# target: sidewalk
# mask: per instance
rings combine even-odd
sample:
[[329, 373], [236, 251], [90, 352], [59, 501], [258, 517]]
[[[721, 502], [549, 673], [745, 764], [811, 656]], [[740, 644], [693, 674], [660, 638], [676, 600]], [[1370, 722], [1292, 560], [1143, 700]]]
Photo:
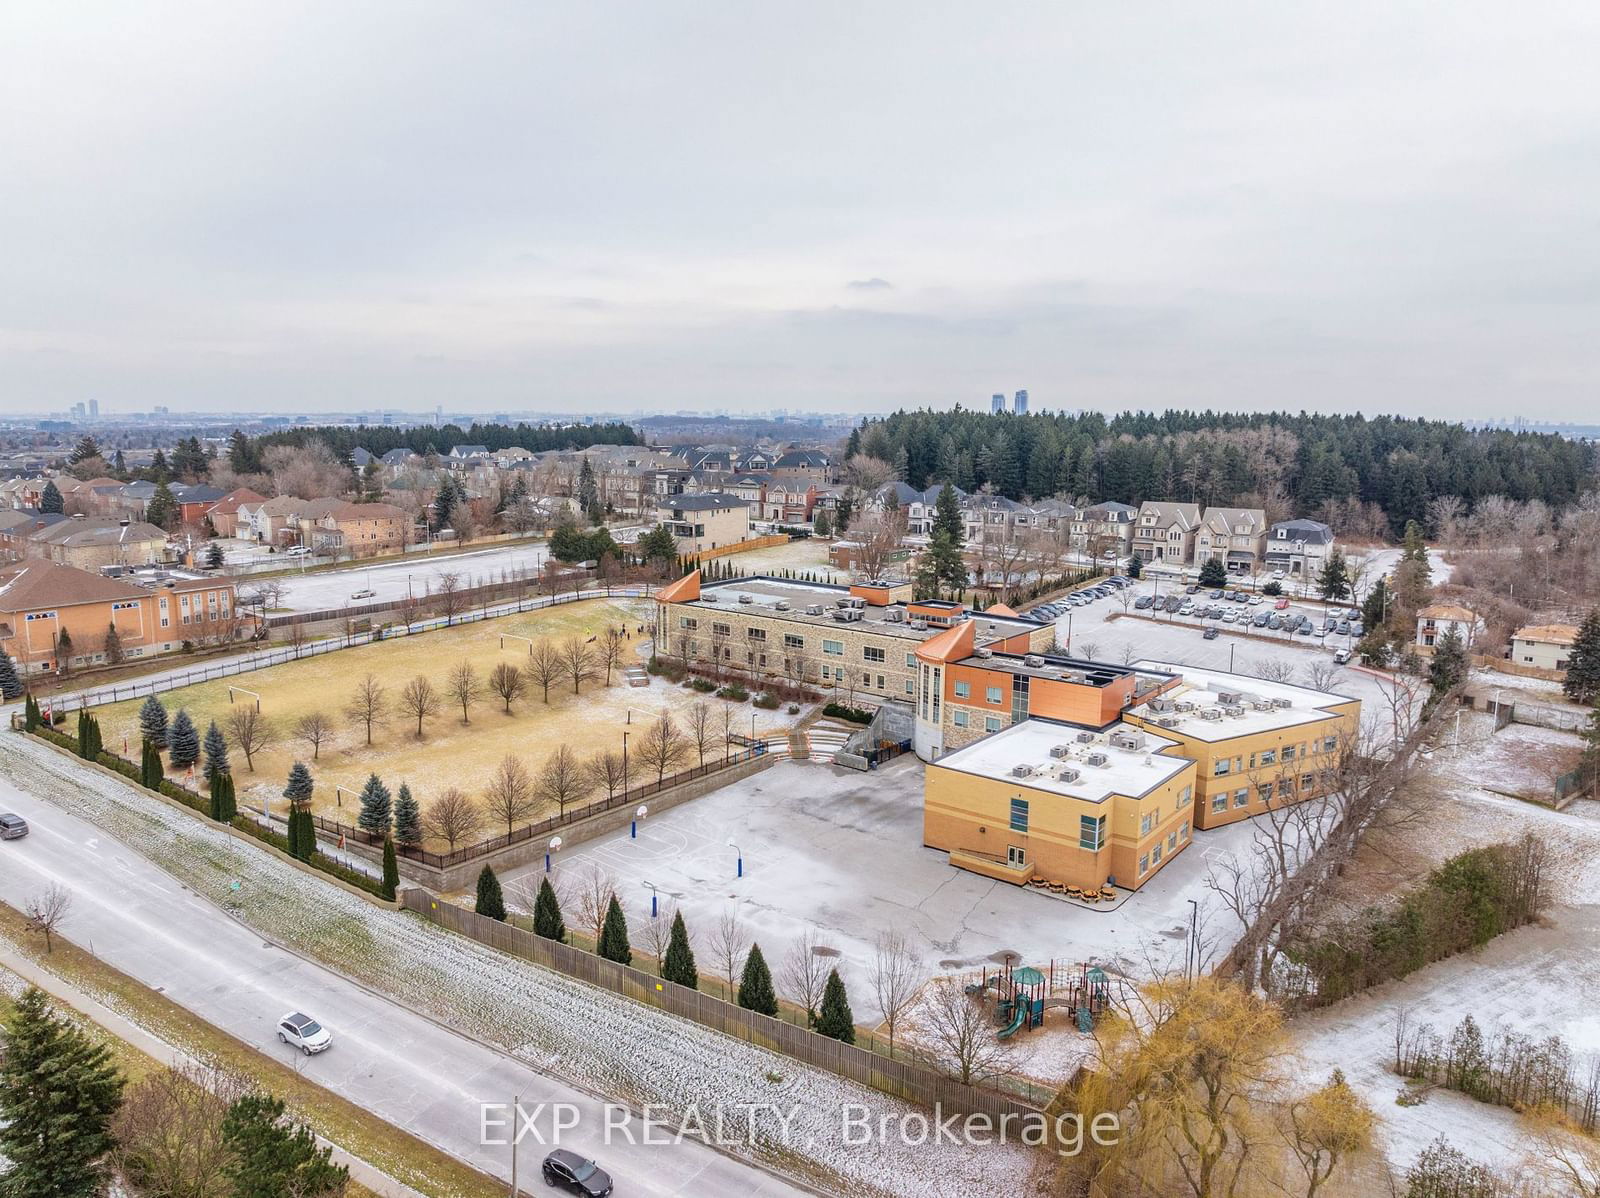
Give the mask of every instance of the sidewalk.
[[[8, 943], [0, 942], [0, 965], [84, 1015], [107, 1032], [163, 1064], [188, 1065], [197, 1063], [190, 1055], [168, 1044], [73, 985], [18, 953]], [[353, 1156], [319, 1136], [318, 1143], [332, 1147], [332, 1161], [348, 1167], [352, 1179], [385, 1198], [426, 1198], [417, 1191], [404, 1185], [365, 1161]]]

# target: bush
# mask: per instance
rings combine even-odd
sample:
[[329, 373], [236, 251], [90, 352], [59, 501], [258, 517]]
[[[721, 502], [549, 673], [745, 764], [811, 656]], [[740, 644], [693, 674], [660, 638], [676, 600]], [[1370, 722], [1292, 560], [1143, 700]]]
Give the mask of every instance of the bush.
[[792, 703], [787, 706], [787, 713], [791, 715], [798, 714], [800, 710], [800, 705]]
[[766, 710], [776, 710], [780, 705], [779, 699], [770, 693], [764, 692], [755, 697], [752, 703], [755, 707]]
[[716, 684], [709, 680], [695, 676], [688, 684], [693, 689], [702, 693], [707, 693], [714, 692], [717, 688]]
[[1279, 596], [1283, 593], [1281, 585], [1275, 580], [1267, 582], [1262, 588], [1262, 593], [1267, 596]]
[[730, 683], [715, 691], [717, 697], [727, 700], [738, 702], [743, 702], [750, 697], [748, 689], [737, 683]]
[[823, 709], [824, 715], [854, 723], [869, 724], [873, 717], [873, 713], [861, 709], [830, 701]]

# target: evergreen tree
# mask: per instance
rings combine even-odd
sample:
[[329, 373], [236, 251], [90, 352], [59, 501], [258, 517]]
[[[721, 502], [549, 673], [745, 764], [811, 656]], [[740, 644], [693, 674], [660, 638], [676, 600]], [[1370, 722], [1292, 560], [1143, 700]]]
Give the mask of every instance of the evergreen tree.
[[29, 986], [16, 1001], [4, 1026], [4, 1054], [0, 1056], [0, 1157], [10, 1161], [10, 1170], [0, 1175], [0, 1193], [21, 1198], [92, 1198], [103, 1191], [102, 1161], [114, 1143], [109, 1124], [121, 1104], [123, 1082], [105, 1045], [96, 1043], [76, 1025], [55, 1013], [42, 990]]
[[852, 1044], [856, 1041], [852, 1014], [844, 985], [836, 969], [831, 969], [827, 979], [821, 1004], [814, 1028], [819, 1034]]
[[288, 822], [288, 850], [291, 856], [303, 861], [310, 861], [316, 850], [315, 829], [310, 817], [310, 801], [313, 795], [313, 780], [308, 768], [301, 762], [297, 761], [292, 765], [283, 794], [291, 801]]
[[632, 957], [625, 918], [614, 892], [609, 901], [597, 949], [598, 956], [626, 965], [631, 964]]
[[10, 702], [22, 697], [25, 690], [14, 662], [8, 653], [0, 648], [0, 700]]
[[940, 489], [936, 500], [930, 540], [919, 566], [919, 585], [934, 598], [947, 591], [953, 595], [959, 593], [968, 583], [968, 571], [964, 556], [964, 528], [954, 485], [947, 481]]
[[153, 693], [141, 705], [138, 716], [141, 738], [159, 747], [163, 747], [167, 744], [168, 726], [168, 714], [164, 706]]
[[43, 721], [42, 713], [31, 692], [26, 694], [24, 705], [24, 725], [26, 731], [33, 732], [42, 725]]
[[1128, 566], [1127, 573], [1131, 579], [1138, 580], [1142, 574], [1143, 564], [1141, 559], [1136, 555], [1130, 559]]
[[394, 838], [390, 837], [384, 841], [383, 861], [382, 897], [391, 901], [395, 898], [400, 879]]
[[146, 521], [163, 529], [170, 531], [176, 523], [179, 510], [176, 499], [166, 481], [161, 481], [157, 485], [154, 493], [146, 506], [145, 517]]
[[[676, 540], [670, 530], [659, 524], [636, 543], [635, 549], [643, 561], [671, 565], [677, 562]], [[688, 571], [679, 569], [680, 575]]]
[[50, 480], [46, 484], [39, 501], [39, 511], [44, 514], [64, 514], [64, 499], [61, 492], [57, 487], [54, 481]]
[[1386, 579], [1380, 577], [1368, 592], [1361, 605], [1362, 619], [1365, 628], [1369, 630], [1379, 628], [1385, 623], [1387, 612], [1391, 599]]
[[89, 459], [101, 457], [103, 453], [94, 437], [86, 434], [78, 442], [69, 456], [68, 460], [71, 465], [76, 465]]
[[143, 742], [145, 756], [142, 776], [143, 784], [149, 789], [158, 791], [164, 778], [164, 770], [159, 747], [147, 740]]
[[1199, 584], [1205, 587], [1216, 588], [1224, 587], [1227, 583], [1227, 576], [1226, 569], [1222, 561], [1214, 556], [1202, 563], [1198, 578]]
[[1319, 588], [1326, 599], [1343, 600], [1350, 594], [1350, 589], [1346, 561], [1342, 550], [1335, 547], [1329, 555], [1319, 577]]
[[174, 770], [186, 770], [199, 759], [201, 746], [198, 732], [186, 710], [180, 709], [168, 731], [169, 763]]
[[1429, 679], [1433, 697], [1437, 699], [1443, 696], [1466, 679], [1470, 667], [1462, 637], [1453, 626], [1435, 642], [1433, 657], [1429, 667]]
[[229, 465], [233, 472], [238, 475], [261, 473], [263, 469], [260, 447], [241, 431], [236, 429], [230, 436], [228, 454]]
[[78, 713], [77, 736], [77, 750], [79, 756], [87, 759], [90, 755], [90, 735], [88, 731], [88, 712], [86, 708], [80, 708]]
[[113, 476], [126, 480], [128, 474], [124, 454], [120, 447], [115, 452], [112, 461]]
[[746, 958], [736, 1001], [740, 1007], [773, 1017], [778, 1017], [779, 1008], [770, 972], [758, 944], [753, 944]]
[[210, 780], [210, 815], [214, 820], [224, 823], [231, 822], [236, 812], [236, 804], [234, 798], [234, 783], [230, 773], [218, 774]]
[[542, 881], [536, 897], [534, 912], [534, 931], [538, 936], [557, 941], [565, 941], [566, 930], [557, 895], [547, 875]]
[[498, 878], [492, 868], [486, 864], [478, 876], [475, 910], [477, 914], [501, 921], [506, 921], [506, 912], [501, 885]]
[[224, 549], [218, 541], [211, 541], [207, 546], [205, 558], [205, 564], [210, 569], [217, 570], [222, 569], [226, 561]]
[[403, 848], [417, 848], [423, 843], [420, 809], [407, 784], [402, 783], [396, 794], [394, 806], [394, 832], [396, 843]]
[[689, 940], [681, 910], [675, 912], [667, 949], [660, 966], [660, 973], [663, 979], [697, 990], [698, 976], [695, 958]]
[[331, 1147], [319, 1147], [310, 1128], [287, 1119], [283, 1101], [257, 1092], [240, 1097], [230, 1106], [222, 1122], [222, 1140], [225, 1150], [221, 1171], [231, 1184], [230, 1198], [284, 1198], [288, 1195], [320, 1195], [342, 1193], [348, 1178], [348, 1169], [331, 1163]]
[[204, 774], [208, 781], [213, 781], [219, 776], [229, 774], [231, 770], [225, 738], [214, 719], [209, 725], [203, 740]]
[[70, 633], [66, 628], [61, 628], [57, 636], [56, 643], [57, 665], [59, 674], [65, 675], [68, 671], [74, 646]]
[[391, 794], [376, 773], [372, 773], [361, 794], [358, 826], [375, 838], [388, 835], [391, 829], [392, 817]]
[[1563, 685], [1564, 693], [1575, 702], [1592, 705], [1600, 695], [1600, 607], [1592, 608], [1581, 624], [1568, 658], [1567, 675]]
[[447, 472], [441, 479], [436, 490], [433, 506], [433, 514], [436, 529], [449, 526], [452, 512], [458, 501], [457, 483]]
[[591, 523], [599, 524], [604, 516], [600, 505], [597, 481], [589, 458], [585, 456], [582, 461], [577, 484], [577, 497], [580, 508]]

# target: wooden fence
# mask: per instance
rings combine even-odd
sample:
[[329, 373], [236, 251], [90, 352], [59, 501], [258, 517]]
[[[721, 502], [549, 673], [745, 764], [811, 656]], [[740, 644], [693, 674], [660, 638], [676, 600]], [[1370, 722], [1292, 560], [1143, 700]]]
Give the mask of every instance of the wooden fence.
[[402, 906], [449, 930], [463, 934], [483, 944], [686, 1019], [729, 1036], [773, 1051], [910, 1102], [963, 1114], [985, 1114], [998, 1122], [1005, 1115], [1037, 1120], [1041, 1110], [1007, 1094], [966, 1084], [913, 1061], [895, 1060], [678, 985], [451, 904], [419, 888], [408, 888], [402, 894]]

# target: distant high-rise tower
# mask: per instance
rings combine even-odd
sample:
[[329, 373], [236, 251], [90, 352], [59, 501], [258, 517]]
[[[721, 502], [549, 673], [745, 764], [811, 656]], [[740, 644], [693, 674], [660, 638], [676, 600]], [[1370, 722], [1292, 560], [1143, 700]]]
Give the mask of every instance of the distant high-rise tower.
[[1014, 412], [1019, 415], [1028, 413], [1028, 392], [1025, 388], [1015, 392], [1014, 401]]
[[991, 404], [991, 413], [999, 413], [1004, 411], [1005, 403], [1005, 395], [1002, 393], [992, 395]]
[[442, 405], [436, 405], [435, 420], [435, 426], [438, 427], [442, 426]]
[[91, 418], [98, 419], [99, 415], [99, 407], [97, 399], [92, 399], [88, 401], [88, 413]]

